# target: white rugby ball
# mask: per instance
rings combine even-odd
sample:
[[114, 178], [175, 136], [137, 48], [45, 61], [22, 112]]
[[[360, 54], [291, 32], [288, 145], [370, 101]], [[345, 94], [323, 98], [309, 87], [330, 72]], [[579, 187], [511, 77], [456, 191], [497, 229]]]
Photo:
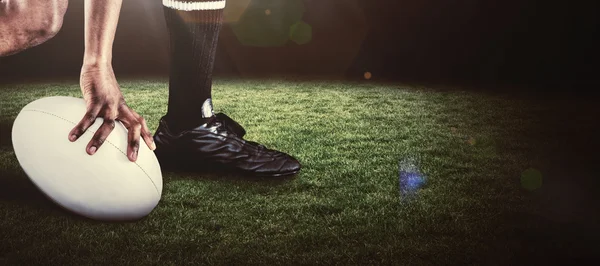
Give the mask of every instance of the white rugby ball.
[[148, 148], [141, 138], [137, 162], [130, 162], [126, 155], [127, 147], [127, 129], [119, 122], [102, 145], [94, 155], [88, 155], [85, 148], [103, 121], [100, 117], [75, 143], [68, 140], [69, 133], [83, 117], [86, 111], [85, 101], [80, 98], [58, 96], [39, 99], [28, 104], [21, 110], [13, 124], [12, 139], [15, 154], [23, 170], [35, 185], [52, 200], [66, 209], [83, 216], [99, 220], [136, 220], [146, 216], [156, 207], [161, 197], [162, 187], [162, 176], [159, 163], [153, 151]]

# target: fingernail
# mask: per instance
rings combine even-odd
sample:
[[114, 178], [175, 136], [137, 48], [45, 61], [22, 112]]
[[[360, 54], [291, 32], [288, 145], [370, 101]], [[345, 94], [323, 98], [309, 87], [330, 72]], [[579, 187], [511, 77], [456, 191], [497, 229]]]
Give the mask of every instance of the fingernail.
[[137, 152], [133, 151], [135, 152], [132, 152], [131, 157], [132, 157], [132, 161], [136, 161], [137, 160], [137, 156], [138, 156]]
[[151, 144], [151, 149], [154, 150], [156, 149], [156, 145], [153, 141]]
[[91, 146], [89, 150], [91, 154], [94, 154], [96, 152], [97, 148], [95, 146]]
[[77, 137], [75, 137], [77, 136], [73, 134], [69, 136], [70, 141], [75, 141]]

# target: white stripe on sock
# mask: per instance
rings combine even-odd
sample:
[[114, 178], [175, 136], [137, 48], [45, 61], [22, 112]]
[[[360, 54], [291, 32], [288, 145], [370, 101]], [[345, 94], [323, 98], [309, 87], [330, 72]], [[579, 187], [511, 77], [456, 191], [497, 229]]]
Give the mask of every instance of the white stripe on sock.
[[213, 10], [224, 9], [226, 4], [226, 0], [215, 1], [201, 2], [192, 2], [173, 0], [163, 0], [163, 5], [170, 8], [174, 9], [187, 11], [200, 10]]

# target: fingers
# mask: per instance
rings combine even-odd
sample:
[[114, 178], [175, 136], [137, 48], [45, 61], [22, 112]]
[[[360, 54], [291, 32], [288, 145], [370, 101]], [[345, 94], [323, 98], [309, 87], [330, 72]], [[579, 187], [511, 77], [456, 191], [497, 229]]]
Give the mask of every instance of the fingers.
[[115, 127], [115, 119], [105, 118], [102, 125], [100, 127], [96, 132], [89, 143], [88, 144], [86, 150], [89, 155], [93, 155], [102, 145], [106, 139]]
[[137, 160], [138, 153], [139, 149], [139, 141], [141, 129], [141, 125], [137, 121], [137, 120], [126, 105], [125, 108], [120, 108], [119, 119], [128, 130], [128, 137], [127, 156], [129, 160], [133, 162]]
[[[86, 147], [86, 152], [90, 155], [95, 154], [102, 145], [114, 128], [117, 120], [121, 121], [128, 131], [128, 139], [127, 156], [130, 161], [134, 162], [137, 160], [140, 144], [140, 136], [152, 151], [156, 149], [152, 135], [144, 118], [128, 107], [124, 103], [115, 113], [108, 110], [101, 111], [104, 120], [102, 124], [98, 129]], [[73, 128], [69, 134], [69, 140], [73, 142], [80, 138], [89, 127], [94, 124], [95, 120], [99, 115], [98, 107], [86, 113], [80, 122]], [[116, 119], [111, 118], [116, 116]]]
[[119, 120], [124, 124], [128, 131], [128, 149], [127, 153], [128, 157], [132, 162], [136, 160], [138, 154], [140, 142], [140, 135], [144, 140], [147, 146], [152, 150], [156, 149], [155, 148], [152, 136], [147, 126], [145, 119], [128, 107], [126, 105], [120, 112], [120, 116]]
[[128, 142], [127, 155], [129, 159], [131, 162], [135, 162], [137, 159], [139, 148], [140, 143], [140, 139], [141, 125], [139, 124], [134, 124], [134, 125], [128, 128]]
[[151, 150], [155, 150], [156, 148], [152, 135], [152, 134], [149, 129], [144, 118], [138, 115], [139, 116], [138, 120], [141, 124], [142, 131], [141, 134], [146, 144]]
[[88, 111], [80, 121], [70, 132], [68, 137], [71, 142], [73, 142], [77, 140], [90, 126], [94, 123], [97, 116], [99, 110], [96, 109], [88, 110]]
[[127, 129], [137, 124], [141, 126], [140, 134], [146, 144], [151, 150], [155, 150], [156, 148], [152, 135], [148, 127], [145, 119], [134, 111], [128, 107], [127, 108], [128, 111], [122, 112], [123, 116], [120, 120], [121, 120]]

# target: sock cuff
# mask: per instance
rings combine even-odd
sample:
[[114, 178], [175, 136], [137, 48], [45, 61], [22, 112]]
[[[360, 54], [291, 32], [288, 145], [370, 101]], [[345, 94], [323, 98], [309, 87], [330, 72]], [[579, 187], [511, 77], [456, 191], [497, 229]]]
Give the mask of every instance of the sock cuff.
[[164, 6], [173, 9], [185, 11], [211, 10], [220, 10], [225, 8], [226, 4], [226, 0], [201, 1], [194, 1], [172, 0], [162, 0]]

